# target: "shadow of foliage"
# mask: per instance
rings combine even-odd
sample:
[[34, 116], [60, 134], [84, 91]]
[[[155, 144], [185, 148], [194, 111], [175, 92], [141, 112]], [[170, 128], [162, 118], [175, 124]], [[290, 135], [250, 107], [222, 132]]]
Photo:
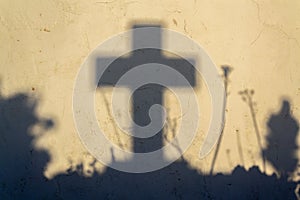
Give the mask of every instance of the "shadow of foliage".
[[297, 137], [299, 129], [298, 123], [295, 119], [291, 114], [290, 104], [288, 100], [283, 100], [281, 108], [278, 114], [272, 114], [267, 124], [269, 129], [269, 132], [266, 138], [267, 143], [267, 147], [262, 151], [268, 161], [272, 164], [281, 176], [287, 176], [294, 172], [297, 166], [298, 160], [296, 153], [298, 148], [297, 141]]
[[[37, 117], [36, 111], [39, 100], [30, 98], [24, 92], [9, 97], [0, 97], [0, 123], [1, 139], [0, 148], [1, 160], [0, 165], [1, 169], [0, 174], [0, 199], [296, 199], [295, 188], [298, 183], [291, 181], [285, 176], [277, 177], [274, 173], [271, 177], [260, 171], [258, 167], [254, 166], [247, 170], [239, 165], [229, 174], [205, 175], [190, 167], [188, 163], [183, 159], [172, 164], [158, 171], [141, 174], [133, 174], [121, 172], [108, 168], [101, 174], [94, 173], [89, 178], [82, 175], [83, 165], [78, 165], [75, 171], [68, 171], [49, 180], [42, 175], [47, 163], [50, 159], [49, 152], [36, 150], [33, 145], [33, 141], [37, 139], [30, 131], [34, 125], [40, 125], [44, 131], [54, 126], [52, 120]], [[298, 125], [296, 121], [290, 114], [289, 103], [284, 100], [280, 113], [276, 115], [272, 115], [268, 124], [270, 128], [270, 133], [267, 138], [268, 145], [265, 151], [267, 159], [281, 172], [292, 172], [295, 168], [296, 159], [293, 153], [297, 148], [295, 141], [298, 130]], [[284, 148], [275, 148], [272, 144], [276, 144]], [[290, 151], [283, 147], [288, 144]], [[274, 158], [275, 151], [278, 160]]]

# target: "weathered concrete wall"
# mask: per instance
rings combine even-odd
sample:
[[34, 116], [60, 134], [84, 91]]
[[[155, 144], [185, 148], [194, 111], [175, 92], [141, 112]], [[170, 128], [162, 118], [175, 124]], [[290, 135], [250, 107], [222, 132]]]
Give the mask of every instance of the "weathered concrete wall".
[[[83, 146], [76, 132], [72, 112], [72, 93], [76, 75], [86, 56], [99, 44], [113, 35], [126, 30], [134, 23], [160, 23], [167, 28], [186, 34], [202, 46], [218, 67], [220, 76], [224, 75], [222, 66], [230, 66], [231, 71], [228, 75], [228, 91], [225, 128], [216, 159], [214, 164], [215, 148], [203, 161], [197, 157], [208, 126], [210, 113], [209, 98], [206, 87], [196, 89], [203, 100], [200, 104], [203, 108], [203, 116], [197, 138], [184, 156], [191, 167], [207, 175], [213, 168], [213, 172], [229, 173], [239, 164], [247, 169], [253, 166], [257, 166], [269, 175], [277, 171], [272, 162], [266, 162], [266, 170], [263, 166], [262, 150], [268, 146], [267, 136], [272, 130], [273, 121], [269, 121], [272, 115], [278, 115], [283, 105], [283, 100], [286, 99], [290, 105], [289, 117], [299, 122], [300, 118], [300, 43], [300, 2], [296, 0], [292, 1], [256, 1], [252, 0], [210, 1], [95, 1], [33, 1], [1, 0], [0, 5], [0, 64], [1, 92], [4, 98], [22, 92], [31, 97], [37, 98], [36, 116], [52, 119], [54, 126], [44, 131], [39, 125], [30, 126], [30, 134], [34, 135], [33, 145], [35, 149], [44, 149], [51, 157], [43, 173], [50, 179], [79, 164], [83, 164], [83, 174], [89, 176], [91, 168], [89, 164], [93, 159]], [[113, 132], [114, 128], [104, 101], [111, 94], [100, 91], [97, 95], [98, 118], [108, 132]], [[169, 117], [176, 116], [176, 102], [172, 102], [171, 94], [167, 94], [167, 104], [170, 109]], [[100, 174], [106, 167], [97, 162], [95, 168]], [[120, 140], [130, 148], [130, 139], [123, 136]], [[254, 91], [251, 97], [241, 93], [246, 89]], [[299, 141], [297, 131], [293, 139]], [[260, 146], [256, 132], [261, 136]], [[295, 172], [292, 179], [299, 180]], [[295, 154], [300, 155], [295, 147]], [[290, 123], [285, 129], [289, 131]], [[254, 105], [249, 100], [253, 101]]]

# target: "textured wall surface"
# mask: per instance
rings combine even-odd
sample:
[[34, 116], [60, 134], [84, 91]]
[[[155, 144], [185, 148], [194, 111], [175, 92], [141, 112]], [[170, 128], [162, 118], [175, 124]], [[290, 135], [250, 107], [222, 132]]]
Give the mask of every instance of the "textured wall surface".
[[[246, 189], [250, 193], [245, 196], [250, 199], [266, 197], [256, 188], [282, 181], [293, 180], [294, 185], [299, 178], [297, 168], [298, 156], [300, 105], [300, 2], [296, 0], [291, 1], [267, 0], [260, 1], [250, 0], [210, 1], [206, 0], [176, 1], [109, 0], [79, 1], [48, 0], [42, 1], [0, 0], [0, 34], [1, 142], [1, 170], [3, 195], [10, 197], [15, 191], [22, 192], [21, 188], [35, 194], [37, 183], [27, 183], [34, 179], [47, 179], [56, 182], [55, 190], [57, 195], [66, 198], [73, 190], [78, 192], [80, 185], [69, 190], [65, 189], [72, 180], [64, 180], [63, 175], [67, 173], [80, 174], [73, 180], [87, 185], [86, 180], [94, 180], [109, 171], [105, 166], [95, 161], [82, 144], [76, 131], [72, 111], [72, 94], [76, 76], [81, 65], [90, 52], [102, 42], [113, 35], [129, 29], [135, 23], [155, 23], [187, 35], [202, 46], [217, 66], [220, 75], [224, 80], [227, 91], [226, 121], [223, 134], [219, 144], [208, 156], [200, 161], [198, 154], [208, 127], [210, 112], [209, 96], [205, 87], [196, 88], [201, 99], [200, 106], [203, 114], [200, 118], [200, 127], [196, 138], [190, 148], [185, 152], [183, 162], [194, 172], [187, 175], [193, 177], [193, 173], [214, 177], [209, 181], [217, 181], [219, 185], [208, 184], [206, 192], [213, 197], [224, 193], [214, 188], [224, 188], [225, 194], [230, 184], [240, 185], [238, 180], [249, 179], [258, 174], [262, 176], [256, 186]], [[96, 95], [97, 114], [99, 122], [110, 135], [111, 139], [130, 149], [130, 139], [117, 130], [106, 104], [111, 92], [99, 90]], [[181, 177], [185, 182], [171, 184], [170, 194], [177, 198], [186, 198], [195, 193], [191, 188], [195, 187], [201, 192], [205, 185], [198, 188], [195, 184], [187, 189], [181, 185], [188, 184], [189, 178]], [[166, 104], [169, 110], [168, 116], [169, 134], [176, 128], [177, 104], [173, 99], [171, 93], [166, 92]], [[106, 198], [118, 198], [119, 187], [115, 186], [105, 192]], [[161, 181], [158, 177], [165, 177], [164, 171], [152, 176], [140, 178], [146, 185], [153, 176], [153, 181]], [[280, 185], [289, 185], [284, 183], [279, 183], [268, 190], [288, 195]], [[231, 197], [241, 197], [237, 190], [232, 190]], [[26, 171], [42, 165], [43, 169], [32, 172]], [[27, 174], [32, 173], [31, 180], [24, 176], [24, 166]], [[231, 179], [237, 172], [246, 175]], [[143, 188], [137, 186], [133, 189], [143, 193]], [[215, 177], [216, 173], [222, 173], [224, 177]], [[91, 189], [81, 192], [84, 197]], [[104, 177], [103, 181], [109, 184], [109, 178]], [[163, 193], [163, 188], [152, 188]], [[34, 163], [26, 161], [34, 158]], [[15, 183], [14, 189], [8, 188]], [[200, 198], [207, 194], [201, 193]]]

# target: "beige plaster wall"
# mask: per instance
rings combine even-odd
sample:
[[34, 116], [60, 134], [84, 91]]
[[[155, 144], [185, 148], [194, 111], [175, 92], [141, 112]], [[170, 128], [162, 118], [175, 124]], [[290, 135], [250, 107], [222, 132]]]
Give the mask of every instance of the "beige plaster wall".
[[[260, 152], [249, 107], [237, 92], [247, 89], [254, 89], [253, 99], [256, 103], [255, 114], [262, 140], [262, 146], [266, 143], [264, 139], [267, 133], [267, 122], [271, 114], [279, 112], [282, 98], [290, 100], [292, 113], [296, 119], [300, 120], [300, 43], [300, 2], [296, 0], [287, 1], [271, 0], [267, 1], [241, 0], [219, 1], [215, 0], [191, 1], [133, 1], [114, 0], [106, 1], [77, 1], [49, 0], [42, 1], [0, 0], [0, 67], [1, 91], [3, 95], [10, 95], [22, 91], [39, 99], [38, 115], [53, 118], [56, 127], [40, 135], [38, 127], [34, 127], [33, 131], [36, 136], [35, 147], [47, 150], [52, 155], [44, 174], [50, 178], [79, 163], [84, 163], [85, 169], [92, 158], [82, 145], [76, 132], [72, 114], [72, 93], [76, 75], [86, 56], [99, 44], [111, 36], [126, 30], [135, 22], [154, 22], [163, 24], [165, 27], [187, 35], [201, 45], [211, 57], [218, 67], [220, 77], [222, 73], [221, 65], [229, 65], [233, 69], [229, 76], [228, 92], [225, 128], [215, 166], [214, 172], [231, 172], [235, 166], [242, 165], [248, 168], [256, 164], [263, 170]], [[191, 147], [184, 155], [192, 167], [196, 168], [205, 173], [210, 172], [215, 149], [203, 161], [197, 158], [207, 128], [207, 124], [200, 128], [198, 136]], [[99, 93], [97, 97], [99, 110], [99, 120], [106, 123], [105, 130], [114, 130], [113, 124], [103, 101], [110, 96]], [[204, 116], [202, 120], [206, 124], [211, 111], [206, 105], [210, 103], [205, 89], [197, 92], [203, 96]], [[168, 93], [167, 104], [171, 110], [169, 114], [170, 118], [176, 114], [176, 102], [172, 102], [172, 97]], [[130, 146], [130, 138], [122, 137], [122, 142]], [[267, 173], [270, 174], [275, 170], [267, 163]], [[97, 167], [100, 173], [104, 166], [98, 162]]]

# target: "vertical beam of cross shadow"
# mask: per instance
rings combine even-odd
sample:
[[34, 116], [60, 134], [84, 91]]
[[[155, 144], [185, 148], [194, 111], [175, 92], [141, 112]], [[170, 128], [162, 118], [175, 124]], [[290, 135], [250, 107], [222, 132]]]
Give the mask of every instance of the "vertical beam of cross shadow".
[[[133, 93], [133, 119], [136, 124], [140, 126], [146, 126], [151, 123], [151, 120], [148, 113], [152, 105], [158, 104], [161, 105], [163, 104], [163, 92], [164, 88], [162, 86], [155, 84], [148, 84], [141, 87]], [[148, 139], [147, 141], [143, 138], [135, 138], [133, 142], [134, 142], [133, 147], [134, 147], [133, 151], [137, 153], [144, 153], [154, 151], [160, 149], [163, 145], [163, 138], [162, 140], [163, 134], [162, 129], [157, 133], [157, 135], [153, 137]], [[163, 112], [155, 116], [155, 120], [161, 123], [156, 125], [163, 127]], [[132, 130], [135, 132], [138, 130]], [[145, 144], [146, 141], [148, 144]]]

